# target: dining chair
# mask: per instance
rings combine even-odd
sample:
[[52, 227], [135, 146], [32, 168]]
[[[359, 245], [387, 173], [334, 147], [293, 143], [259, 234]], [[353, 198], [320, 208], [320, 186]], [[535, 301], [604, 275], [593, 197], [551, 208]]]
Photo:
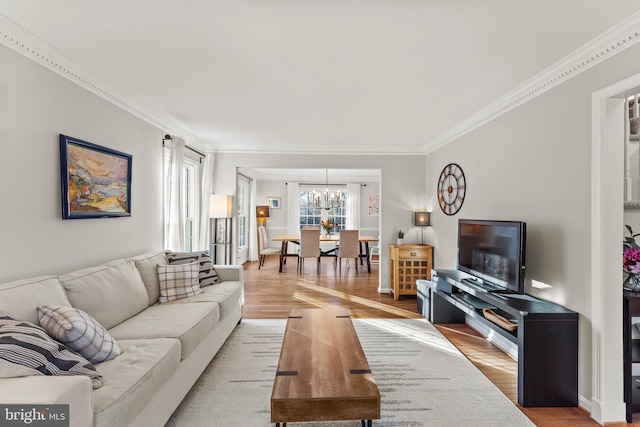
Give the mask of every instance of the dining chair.
[[339, 245], [336, 252], [337, 256], [337, 261], [339, 264], [339, 271], [341, 275], [342, 260], [344, 257], [347, 261], [351, 258], [355, 260], [356, 274], [358, 271], [358, 262], [360, 253], [359, 248], [359, 230], [341, 230], [339, 236]]
[[302, 274], [304, 267], [304, 258], [317, 258], [317, 272], [320, 273], [320, 233], [319, 229], [303, 229], [301, 232], [300, 246], [299, 250], [298, 265], [298, 271]]
[[266, 228], [263, 226], [259, 226], [258, 231], [259, 255], [259, 269], [264, 265], [264, 261], [267, 255], [278, 255], [279, 257], [281, 251], [280, 248], [274, 247], [270, 247], [268, 241]]

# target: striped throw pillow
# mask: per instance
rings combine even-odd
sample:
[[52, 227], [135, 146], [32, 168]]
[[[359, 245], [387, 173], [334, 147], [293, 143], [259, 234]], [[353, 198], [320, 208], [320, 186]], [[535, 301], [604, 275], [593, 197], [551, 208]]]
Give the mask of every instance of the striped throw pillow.
[[14, 377], [17, 370], [11, 364], [23, 366], [22, 374], [30, 372], [34, 375], [85, 375], [91, 378], [94, 389], [102, 386], [102, 376], [90, 362], [70, 348], [50, 337], [44, 329], [30, 322], [17, 320], [7, 313], [0, 311], [0, 359], [7, 363], [0, 364], [0, 377]]
[[97, 363], [115, 358], [122, 353], [118, 345], [105, 328], [86, 312], [72, 307], [56, 306], [40, 306], [38, 310], [39, 323], [52, 337], [73, 349], [92, 363]]
[[183, 264], [195, 261], [199, 263], [199, 276], [198, 278], [200, 287], [204, 287], [222, 282], [216, 271], [209, 255], [208, 251], [202, 251], [200, 252], [169, 252], [166, 254], [169, 264]]
[[198, 280], [199, 271], [197, 262], [187, 263], [189, 264], [167, 265], [158, 265], [157, 267], [160, 290], [159, 302], [164, 303], [193, 296], [201, 292]]

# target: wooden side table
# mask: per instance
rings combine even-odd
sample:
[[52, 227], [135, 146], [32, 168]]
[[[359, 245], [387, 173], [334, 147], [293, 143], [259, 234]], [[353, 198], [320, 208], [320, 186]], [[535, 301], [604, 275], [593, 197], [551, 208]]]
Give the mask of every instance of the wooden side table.
[[420, 279], [431, 280], [431, 270], [433, 267], [433, 247], [428, 245], [412, 244], [401, 245], [393, 244], [389, 246], [390, 252], [390, 257], [391, 291], [396, 301], [401, 295], [417, 295], [416, 281]]

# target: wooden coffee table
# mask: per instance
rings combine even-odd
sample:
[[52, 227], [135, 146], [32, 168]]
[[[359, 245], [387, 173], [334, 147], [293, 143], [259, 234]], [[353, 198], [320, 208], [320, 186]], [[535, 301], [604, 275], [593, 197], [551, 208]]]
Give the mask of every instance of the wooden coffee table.
[[380, 419], [380, 394], [347, 310], [343, 309], [297, 309], [290, 312], [284, 337], [271, 398], [271, 422], [285, 426], [287, 422], [361, 420], [363, 426], [372, 426], [372, 419]]

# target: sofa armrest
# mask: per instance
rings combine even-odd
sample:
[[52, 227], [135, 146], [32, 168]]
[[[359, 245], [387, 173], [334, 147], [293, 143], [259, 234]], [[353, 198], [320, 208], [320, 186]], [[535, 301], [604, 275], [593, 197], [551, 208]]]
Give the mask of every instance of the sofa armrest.
[[0, 378], [0, 403], [7, 404], [41, 405], [54, 404], [69, 404], [70, 427], [84, 427], [93, 425], [93, 407], [91, 378], [85, 376], [28, 376], [16, 378]]
[[240, 282], [244, 284], [244, 271], [243, 266], [239, 265], [214, 265], [216, 272], [222, 281], [236, 281]]

